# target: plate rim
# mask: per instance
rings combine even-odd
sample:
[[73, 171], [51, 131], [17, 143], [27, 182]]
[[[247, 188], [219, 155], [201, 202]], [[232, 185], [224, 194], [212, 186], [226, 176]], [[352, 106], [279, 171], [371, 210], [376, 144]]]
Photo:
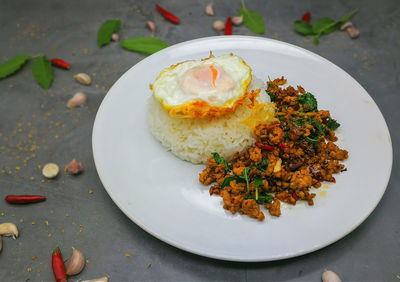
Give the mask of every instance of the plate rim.
[[[372, 97], [359, 82], [348, 73], [340, 67], [327, 59], [313, 52], [299, 46], [278, 40], [263, 37], [239, 35], [234, 35], [230, 36], [215, 36], [198, 38], [182, 42], [175, 44], [144, 58], [135, 64], [116, 80], [103, 99], [97, 111], [92, 130], [92, 147], [93, 157], [97, 173], [104, 188], [112, 200], [117, 206], [128, 218], [145, 231], [156, 238], [170, 245], [187, 252], [209, 258], [228, 261], [245, 262], [254, 262], [273, 261], [291, 258], [304, 255], [324, 248], [342, 239], [361, 225], [371, 214], [376, 208], [380, 202], [388, 186], [391, 176], [393, 164], [393, 146], [389, 129], [385, 118], [380, 109]], [[118, 82], [125, 76], [135, 67], [146, 62], [147, 59], [162, 54], [166, 52], [186, 45], [204, 41], [225, 40], [239, 40], [241, 39], [269, 41], [275, 44], [281, 44], [316, 57], [320, 60], [341, 71], [360, 87], [370, 99], [376, 109], [381, 116], [390, 141], [388, 145], [390, 150], [389, 155], [389, 168], [384, 187], [374, 204], [367, 213], [358, 220], [348, 231], [343, 233], [339, 237], [326, 242], [301, 251], [288, 253], [286, 255], [271, 257], [262, 257], [242, 258], [220, 255], [210, 254], [197, 249], [193, 249], [180, 244], [169, 239], [161, 236], [145, 226], [140, 220], [126, 210], [122, 203], [118, 201], [111, 189], [106, 187], [102, 174], [103, 170], [96, 155], [96, 136], [100, 130], [99, 119], [110, 96], [109, 94]]]

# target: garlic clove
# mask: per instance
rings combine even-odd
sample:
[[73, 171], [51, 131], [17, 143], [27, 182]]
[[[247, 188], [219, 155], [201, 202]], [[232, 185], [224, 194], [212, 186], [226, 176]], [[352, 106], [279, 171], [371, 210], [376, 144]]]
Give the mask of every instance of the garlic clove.
[[118, 41], [119, 39], [119, 35], [117, 33], [113, 33], [111, 38], [113, 42], [114, 41]]
[[85, 265], [84, 255], [78, 250], [72, 247], [73, 251], [73, 253], [70, 259], [70, 262], [67, 269], [66, 274], [70, 276], [78, 274], [82, 271]]
[[213, 27], [216, 31], [221, 31], [225, 29], [225, 23], [223, 21], [219, 20], [215, 21], [214, 20]]
[[13, 239], [16, 239], [18, 236], [18, 230], [17, 226], [13, 223], [2, 223], [4, 224], [0, 224], [0, 235], [7, 236], [12, 236]]
[[82, 164], [74, 159], [67, 165], [67, 170], [70, 174], [74, 174], [75, 175], [81, 173], [83, 170]]
[[243, 22], [243, 16], [237, 16], [232, 18], [232, 23], [237, 26], [241, 25]]
[[90, 280], [80, 281], [83, 282], [108, 282], [108, 278], [109, 277], [106, 276], [102, 277]]
[[205, 9], [205, 13], [210, 16], [214, 16], [213, 4], [211, 3], [207, 5]]
[[43, 166], [42, 173], [44, 177], [49, 178], [49, 179], [54, 178], [58, 175], [59, 171], [59, 168], [57, 164], [53, 163], [49, 163]]
[[85, 96], [87, 95], [82, 92], [76, 92], [71, 99], [69, 99], [67, 103], [67, 107], [71, 108], [83, 105], [86, 101], [87, 97]]
[[348, 21], [344, 23], [340, 26], [340, 30], [344, 31], [345, 30], [350, 27], [354, 27], [353, 26], [352, 22]]
[[153, 33], [155, 32], [156, 28], [156, 27], [155, 23], [151, 21], [147, 21], [146, 23], [146, 27], [150, 29], [149, 30]]
[[342, 282], [342, 281], [336, 273], [332, 271], [328, 270], [324, 270], [322, 274], [322, 282]]
[[347, 31], [350, 37], [350, 38], [354, 39], [358, 37], [360, 33], [360, 31], [354, 27], [350, 27], [345, 31]]
[[92, 81], [91, 80], [90, 76], [88, 74], [84, 73], [79, 73], [75, 75], [74, 74], [74, 78], [80, 83], [84, 85], [90, 85]]

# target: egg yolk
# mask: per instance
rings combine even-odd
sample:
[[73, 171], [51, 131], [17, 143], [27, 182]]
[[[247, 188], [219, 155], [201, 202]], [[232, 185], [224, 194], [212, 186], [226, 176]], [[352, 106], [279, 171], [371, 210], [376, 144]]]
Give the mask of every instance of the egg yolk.
[[185, 72], [183, 79], [182, 85], [181, 87], [184, 93], [191, 95], [200, 97], [203, 96], [208, 96], [209, 100], [213, 100], [213, 96], [233, 90], [236, 86], [234, 81], [223, 69], [218, 66], [214, 64], [208, 65], [202, 65], [192, 68]]

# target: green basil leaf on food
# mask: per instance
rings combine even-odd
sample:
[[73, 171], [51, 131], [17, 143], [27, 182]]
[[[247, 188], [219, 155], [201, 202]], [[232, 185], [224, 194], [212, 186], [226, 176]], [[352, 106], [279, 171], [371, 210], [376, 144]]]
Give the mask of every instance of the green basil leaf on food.
[[239, 12], [239, 16], [243, 16], [243, 24], [252, 31], [259, 34], [264, 34], [265, 30], [265, 25], [263, 20], [259, 13], [255, 12], [257, 11], [250, 10], [245, 7], [244, 0], [242, 0], [242, 7]]
[[223, 164], [225, 168], [226, 171], [229, 171], [229, 166], [227, 161], [217, 153], [215, 152], [212, 153], [212, 154], [216, 163], [220, 165], [221, 164]]
[[335, 31], [335, 27], [337, 23], [337, 22], [330, 18], [326, 17], [319, 19], [312, 23], [312, 30], [314, 34], [319, 34], [319, 35], [332, 33], [333, 32]]
[[328, 123], [326, 125], [327, 129], [328, 127], [329, 129], [334, 131], [335, 130], [339, 127], [340, 127], [340, 124], [334, 119], [330, 119]]
[[263, 181], [262, 177], [258, 176], [254, 179], [254, 184], [257, 188], [261, 185]]
[[121, 46], [127, 50], [142, 53], [148, 54], [152, 54], [161, 50], [167, 47], [168, 47], [167, 43], [159, 39], [150, 37], [138, 37], [134, 38], [131, 38], [121, 42]]
[[317, 106], [317, 101], [314, 96], [311, 93], [307, 92], [299, 97], [297, 100], [301, 105], [302, 103], [305, 112], [316, 111], [317, 111], [318, 105]]
[[358, 12], [358, 8], [357, 8], [352, 11], [346, 14], [340, 19], [339, 20], [338, 22], [343, 23], [349, 20], [354, 14]]
[[51, 63], [49, 60], [47, 60], [46, 56], [39, 56], [35, 61], [32, 66], [32, 69], [33, 75], [36, 80], [44, 89], [48, 89], [50, 86], [53, 80], [53, 73]]
[[235, 180], [237, 182], [243, 182], [243, 181], [240, 177], [236, 176], [232, 176], [234, 177], [226, 177], [221, 185], [221, 189], [222, 189], [230, 185], [231, 182]]
[[12, 59], [1, 64], [0, 65], [0, 79], [5, 78], [10, 75], [14, 73], [20, 69], [30, 58], [30, 56], [24, 55], [17, 55], [12, 58]]
[[113, 20], [108, 20], [104, 22], [98, 31], [97, 36], [97, 43], [99, 47], [101, 47], [108, 44], [111, 40], [112, 34], [116, 32], [119, 29], [120, 25], [120, 20], [116, 19], [111, 19]]
[[313, 30], [311, 25], [307, 22], [300, 20], [298, 20], [294, 22], [294, 27], [295, 31], [303, 35], [311, 35], [313, 34]]

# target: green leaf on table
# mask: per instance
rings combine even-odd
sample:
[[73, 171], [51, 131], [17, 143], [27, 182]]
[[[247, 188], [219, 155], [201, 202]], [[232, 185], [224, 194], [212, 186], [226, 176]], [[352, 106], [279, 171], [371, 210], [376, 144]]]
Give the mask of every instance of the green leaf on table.
[[36, 59], [32, 66], [32, 71], [34, 76], [36, 80], [44, 89], [48, 89], [50, 86], [53, 80], [53, 73], [51, 63], [49, 60], [47, 60], [46, 56], [41, 56]]
[[122, 47], [130, 51], [138, 52], [148, 54], [152, 54], [161, 50], [167, 47], [168, 47], [167, 43], [159, 39], [150, 37], [137, 37], [135, 38], [126, 39], [126, 40], [120, 43]]
[[327, 34], [331, 33], [335, 31], [335, 27], [337, 23], [337, 22], [330, 18], [326, 17], [325, 17], [315, 21], [312, 25], [312, 28], [313, 34]]
[[303, 35], [312, 35], [313, 33], [312, 26], [307, 22], [300, 20], [298, 20], [294, 22], [294, 27], [295, 31]]
[[97, 36], [97, 43], [99, 47], [101, 47], [108, 44], [111, 40], [112, 34], [118, 30], [120, 26], [120, 20], [114, 19], [112, 20], [108, 20], [104, 22], [98, 31]]
[[358, 8], [357, 8], [352, 11], [346, 14], [340, 19], [339, 18], [338, 22], [343, 23], [349, 20], [350, 18], [351, 17], [356, 13], [358, 12]]
[[20, 69], [30, 58], [30, 56], [24, 55], [17, 55], [12, 58], [12, 59], [1, 64], [0, 65], [0, 79], [5, 78], [10, 75], [14, 73]]
[[242, 7], [239, 12], [239, 16], [243, 16], [243, 24], [252, 31], [259, 34], [263, 34], [265, 31], [265, 27], [264, 22], [261, 16], [256, 11], [250, 10], [245, 7], [244, 0], [242, 0]]

